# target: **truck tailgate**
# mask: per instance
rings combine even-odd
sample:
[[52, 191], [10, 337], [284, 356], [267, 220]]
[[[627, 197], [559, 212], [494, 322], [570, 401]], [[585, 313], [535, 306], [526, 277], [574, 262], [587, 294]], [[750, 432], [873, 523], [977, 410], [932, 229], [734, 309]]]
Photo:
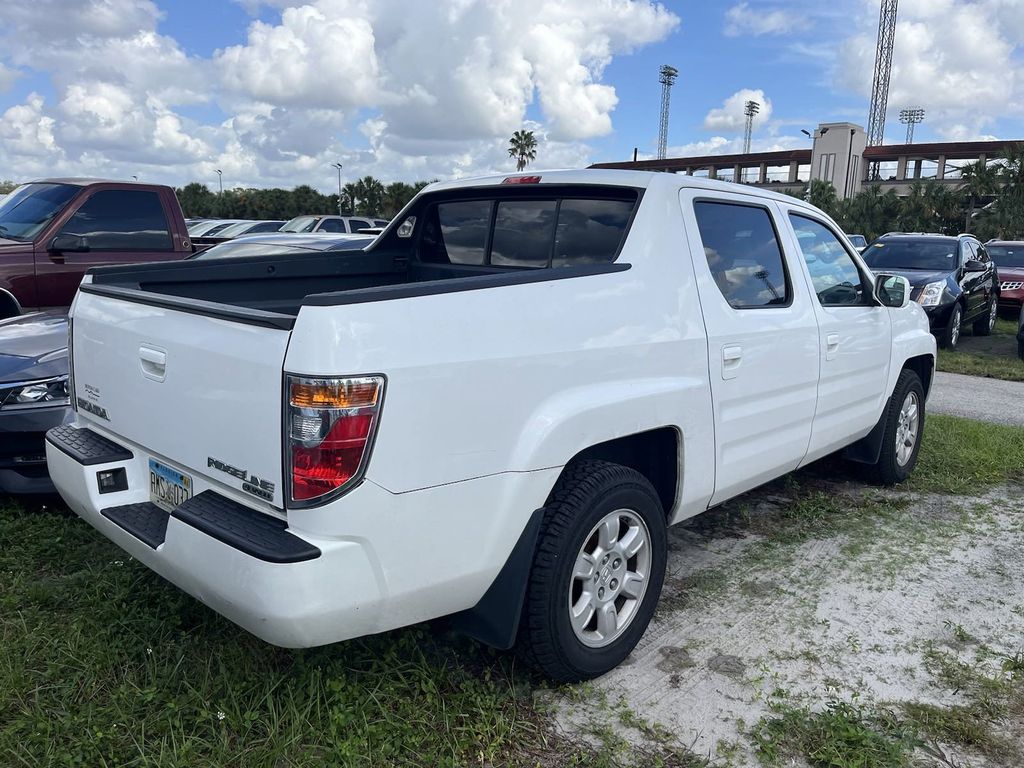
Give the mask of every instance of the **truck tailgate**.
[[272, 498], [263, 497], [276, 507], [283, 508], [282, 469], [282, 371], [290, 331], [248, 324], [80, 291], [73, 312], [73, 377], [79, 418], [94, 422], [99, 428], [132, 443], [176, 469], [203, 478], [213, 484], [241, 490], [245, 474], [273, 483]]

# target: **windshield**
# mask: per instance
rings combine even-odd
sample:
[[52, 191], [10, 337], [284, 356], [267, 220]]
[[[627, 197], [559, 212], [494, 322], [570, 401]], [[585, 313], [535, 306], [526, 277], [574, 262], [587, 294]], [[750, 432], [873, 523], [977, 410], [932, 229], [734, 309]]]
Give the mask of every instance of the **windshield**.
[[996, 245], [986, 246], [986, 250], [991, 258], [995, 263], [997, 267], [1012, 268], [1024, 268], [1024, 244], [1011, 246], [1001, 245]]
[[929, 270], [934, 271], [951, 271], [957, 267], [957, 255], [958, 242], [954, 240], [904, 240], [885, 240], [872, 244], [864, 253], [864, 257], [869, 267], [875, 270], [894, 269]]
[[312, 232], [318, 220], [316, 216], [299, 216], [288, 221], [285, 225], [281, 227], [279, 231], [284, 232]]
[[0, 237], [23, 241], [31, 240], [62, 210], [65, 205], [78, 191], [78, 186], [65, 184], [33, 183], [20, 186], [0, 201]]
[[256, 242], [226, 242], [212, 247], [193, 256], [193, 260], [229, 257], [239, 257], [263, 255], [293, 255], [317, 253], [317, 250], [293, 246]]

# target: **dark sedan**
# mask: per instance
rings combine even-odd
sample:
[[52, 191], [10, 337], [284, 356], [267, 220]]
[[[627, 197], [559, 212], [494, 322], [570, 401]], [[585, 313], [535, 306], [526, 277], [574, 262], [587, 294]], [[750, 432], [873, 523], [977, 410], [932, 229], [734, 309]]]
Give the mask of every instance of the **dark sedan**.
[[0, 321], [0, 492], [19, 494], [56, 492], [46, 471], [44, 436], [47, 430], [70, 420], [67, 347], [68, 325], [66, 314], [60, 310], [24, 315]]
[[989, 335], [994, 327], [998, 309], [999, 284], [995, 266], [980, 241], [969, 235], [949, 236], [930, 234], [891, 233], [878, 238], [863, 253], [865, 261], [875, 272], [905, 276], [912, 286], [912, 298], [923, 307], [928, 316], [932, 332], [936, 335], [940, 346], [949, 349], [956, 349], [963, 325], [970, 323], [975, 336]]

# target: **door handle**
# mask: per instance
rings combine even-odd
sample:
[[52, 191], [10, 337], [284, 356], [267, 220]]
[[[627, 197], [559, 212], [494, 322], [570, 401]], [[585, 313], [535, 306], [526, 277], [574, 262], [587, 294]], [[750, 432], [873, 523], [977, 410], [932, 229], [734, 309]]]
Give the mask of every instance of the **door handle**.
[[826, 359], [829, 360], [834, 359], [840, 345], [840, 338], [839, 334], [829, 334], [826, 338]]
[[722, 375], [723, 379], [731, 379], [736, 377], [742, 361], [742, 347], [738, 345], [727, 345], [722, 348]]
[[143, 375], [156, 381], [163, 381], [166, 374], [166, 352], [146, 345], [141, 345], [139, 349], [140, 365]]

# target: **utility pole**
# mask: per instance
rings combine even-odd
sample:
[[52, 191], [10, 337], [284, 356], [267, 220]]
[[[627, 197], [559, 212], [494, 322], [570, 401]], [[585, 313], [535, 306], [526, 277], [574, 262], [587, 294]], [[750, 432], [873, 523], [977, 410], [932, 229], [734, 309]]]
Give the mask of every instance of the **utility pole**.
[[331, 163], [331, 167], [336, 168], [338, 172], [338, 214], [342, 216], [342, 181], [341, 174], [343, 166], [341, 162]]
[[899, 121], [907, 125], [907, 130], [905, 143], [908, 145], [913, 143], [914, 128], [917, 123], [923, 122], [925, 114], [925, 109], [918, 107], [902, 109], [899, 114]]
[[[884, 131], [896, 26], [898, 0], [881, 0], [873, 81], [868, 123], [867, 146], [875, 146], [882, 144]], [[877, 177], [877, 166], [874, 173]]]
[[659, 70], [659, 81], [662, 85], [661, 105], [659, 125], [658, 146], [657, 155], [658, 159], [665, 159], [667, 155], [667, 144], [670, 98], [670, 92], [678, 75], [678, 70], [670, 65], [663, 65]]
[[219, 192], [221, 196], [223, 193], [222, 172], [220, 169], [215, 170], [218, 175], [219, 187]]

